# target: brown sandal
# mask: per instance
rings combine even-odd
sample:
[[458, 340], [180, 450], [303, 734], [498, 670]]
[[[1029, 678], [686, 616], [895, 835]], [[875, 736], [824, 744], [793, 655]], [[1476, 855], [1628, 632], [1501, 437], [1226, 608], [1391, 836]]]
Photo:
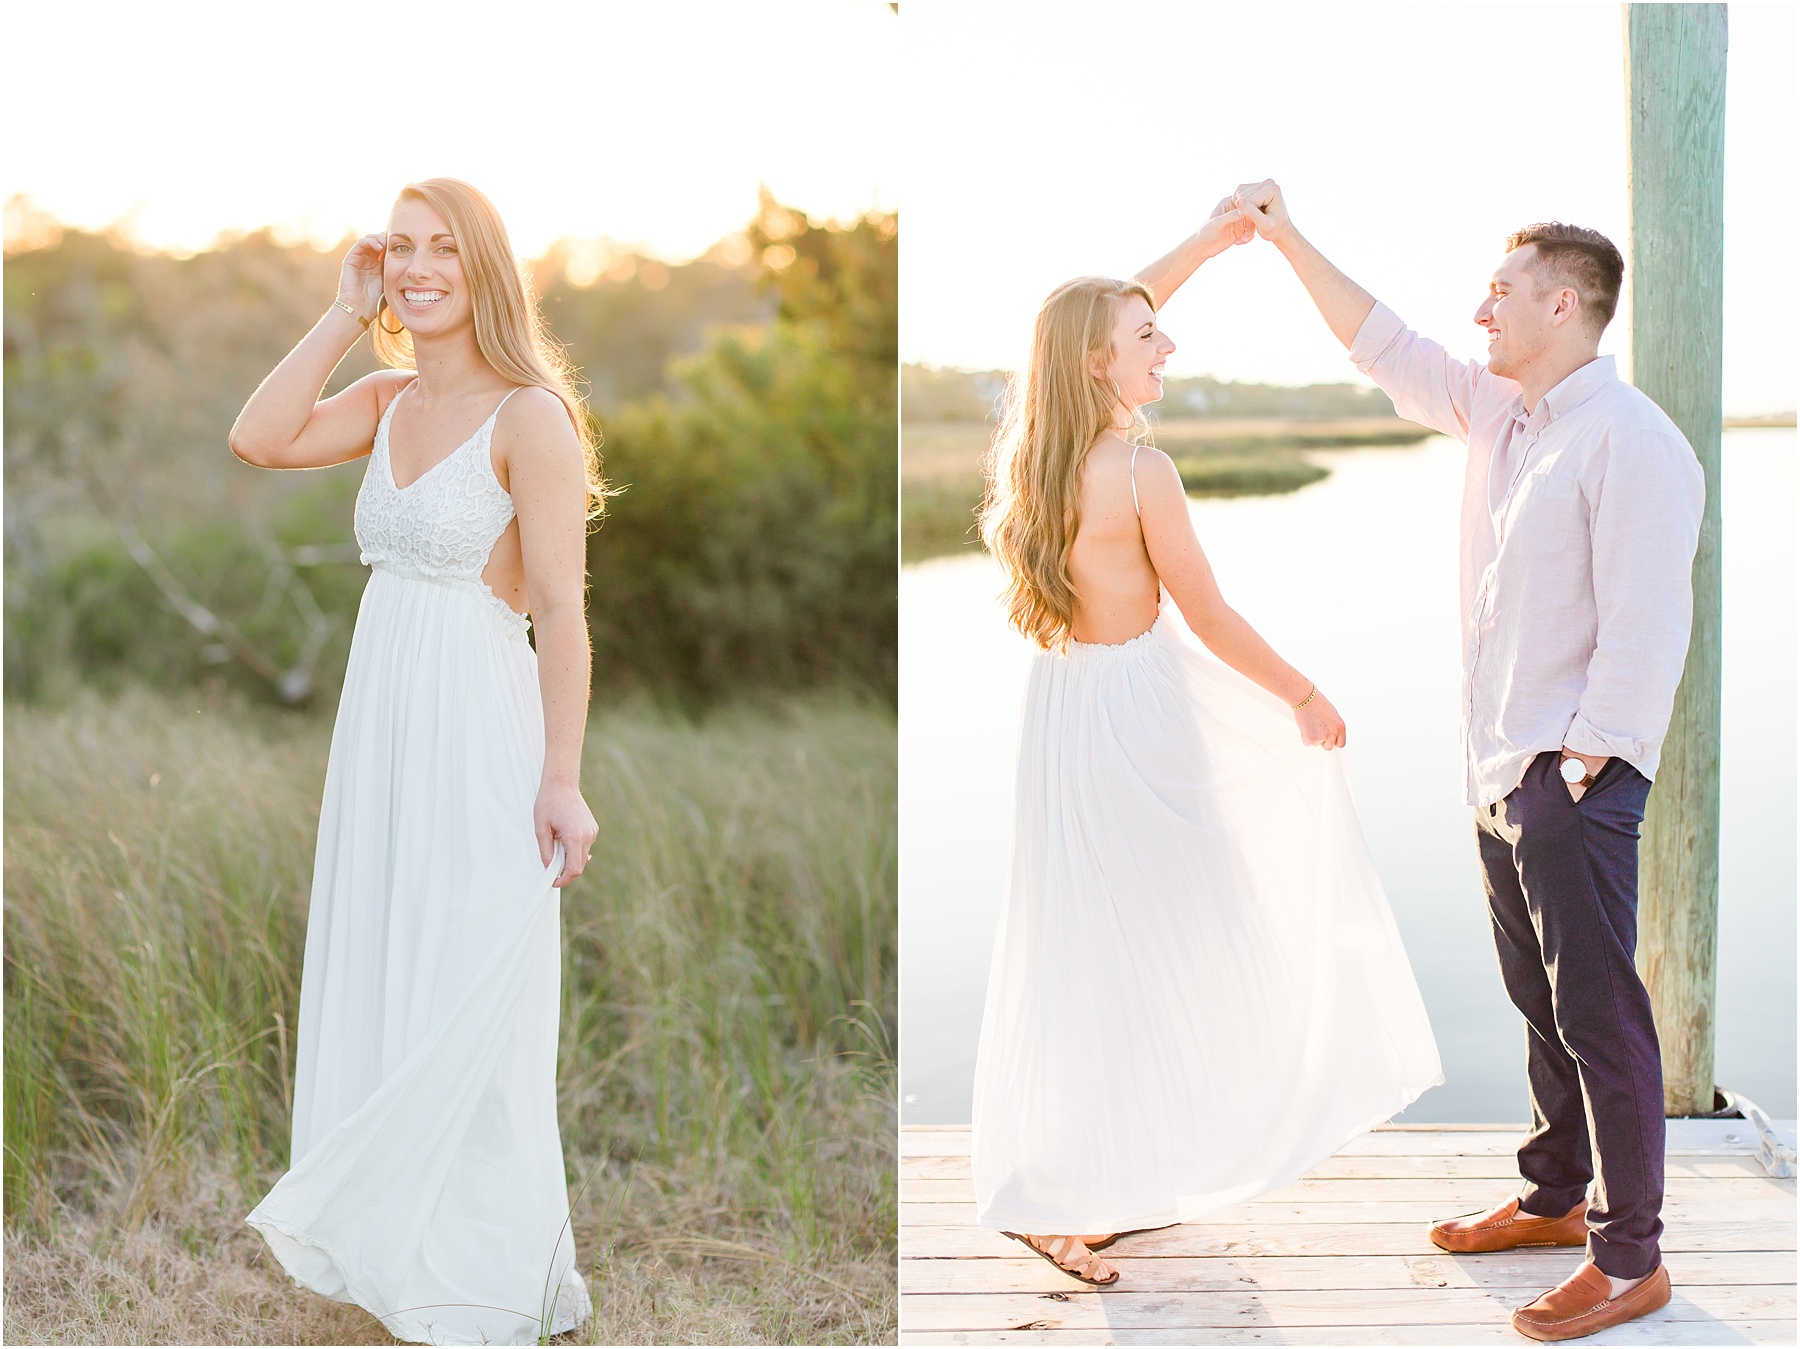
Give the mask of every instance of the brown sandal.
[[[1090, 1241], [1085, 1244], [1089, 1250], [1104, 1250], [1113, 1243], [1127, 1237], [1137, 1237], [1149, 1232], [1161, 1232], [1162, 1227], [1130, 1227], [1120, 1232], [1110, 1232], [1106, 1236], [1100, 1237], [1100, 1241]], [[1174, 1223], [1168, 1223], [1167, 1227], [1174, 1227]]]
[[[1097, 1266], [1105, 1263], [1092, 1253], [1092, 1249], [1073, 1236], [1061, 1235], [1040, 1238], [1025, 1234], [1004, 1231], [1002, 1235], [1020, 1242], [1064, 1273], [1094, 1287], [1108, 1286], [1119, 1280], [1120, 1274], [1115, 1266], [1109, 1278], [1097, 1278], [1090, 1272]], [[1072, 1258], [1076, 1264], [1068, 1263]]]

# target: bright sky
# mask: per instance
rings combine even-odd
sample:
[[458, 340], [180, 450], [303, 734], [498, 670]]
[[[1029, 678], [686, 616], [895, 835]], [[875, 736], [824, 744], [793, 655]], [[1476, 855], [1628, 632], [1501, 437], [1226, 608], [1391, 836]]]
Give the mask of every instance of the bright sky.
[[[1284, 185], [1296, 223], [1324, 253], [1416, 327], [1467, 358], [1481, 355], [1472, 314], [1513, 227], [1558, 218], [1598, 228], [1625, 248], [1627, 214], [1621, 6], [1615, 3], [1459, 4], [962, 3], [957, 0], [907, 0], [900, 67], [903, 223], [902, 358], [968, 368], [1012, 368], [1023, 356], [1037, 304], [1059, 282], [1082, 273], [1128, 274], [1173, 246], [1239, 183], [1272, 176]], [[1795, 6], [1732, 3], [1727, 109], [1724, 405], [1732, 413], [1795, 408]], [[1209, 263], [1165, 309], [1165, 328], [1180, 345], [1169, 372], [1288, 384], [1356, 378], [1278, 253], [1253, 243]], [[1624, 354], [1629, 318], [1622, 310], [1602, 349]]]
[[381, 229], [398, 186], [412, 179], [444, 174], [472, 181], [497, 203], [520, 255], [533, 256], [558, 236], [612, 237], [672, 258], [693, 255], [752, 218], [759, 182], [811, 215], [845, 217], [896, 206], [896, 15], [880, 0], [774, 0], [770, 3], [596, 3], [592, 0], [514, 0], [510, 3], [257, 3], [172, 0], [70, 4], [43, 1], [6, 7], [7, 62], [0, 102], [6, 138], [0, 193], [25, 193], [59, 219], [92, 228], [129, 216], [136, 236], [155, 247], [202, 249], [222, 230], [278, 225], [322, 239]]

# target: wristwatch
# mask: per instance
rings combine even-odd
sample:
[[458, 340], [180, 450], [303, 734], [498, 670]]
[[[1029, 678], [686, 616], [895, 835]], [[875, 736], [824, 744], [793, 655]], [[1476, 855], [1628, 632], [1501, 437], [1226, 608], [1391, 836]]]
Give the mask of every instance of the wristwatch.
[[1590, 787], [1596, 780], [1595, 775], [1590, 773], [1581, 759], [1564, 749], [1560, 768], [1560, 772], [1564, 781], [1571, 786]]

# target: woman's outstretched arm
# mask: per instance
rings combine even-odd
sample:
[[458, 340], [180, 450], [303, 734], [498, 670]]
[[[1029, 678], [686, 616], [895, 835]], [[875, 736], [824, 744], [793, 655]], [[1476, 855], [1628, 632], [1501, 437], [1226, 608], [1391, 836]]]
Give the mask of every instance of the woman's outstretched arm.
[[365, 331], [362, 320], [372, 318], [381, 294], [383, 245], [380, 236], [369, 234], [353, 245], [343, 264], [338, 299], [355, 311], [351, 314], [334, 304], [257, 388], [240, 413], [229, 434], [229, 447], [241, 460], [260, 467], [286, 469], [322, 467], [351, 460], [369, 452], [385, 399], [410, 377], [403, 372], [381, 371], [362, 378], [329, 399], [319, 399], [327, 379]]
[[526, 387], [508, 402], [495, 436], [504, 448], [508, 487], [517, 512], [526, 588], [536, 643], [545, 732], [545, 761], [533, 817], [543, 861], [548, 865], [556, 840], [564, 845], [564, 865], [555, 884], [564, 885], [584, 870], [598, 826], [580, 791], [580, 769], [590, 690], [591, 652], [585, 614], [585, 589], [587, 481], [581, 448], [561, 400], [546, 390]]
[[1189, 279], [1202, 263], [1235, 244], [1248, 242], [1255, 234], [1254, 228], [1231, 198], [1226, 198], [1216, 206], [1212, 215], [1202, 226], [1174, 249], [1137, 273], [1135, 278], [1147, 286], [1154, 297], [1155, 308], [1160, 310], [1179, 287]]
[[1295, 709], [1294, 713], [1303, 741], [1330, 749], [1346, 744], [1345, 725], [1335, 708], [1307, 677], [1281, 657], [1224, 598], [1194, 530], [1177, 468], [1166, 454], [1145, 446], [1138, 454], [1136, 473], [1142, 530], [1151, 562], [1191, 630], [1219, 659]]

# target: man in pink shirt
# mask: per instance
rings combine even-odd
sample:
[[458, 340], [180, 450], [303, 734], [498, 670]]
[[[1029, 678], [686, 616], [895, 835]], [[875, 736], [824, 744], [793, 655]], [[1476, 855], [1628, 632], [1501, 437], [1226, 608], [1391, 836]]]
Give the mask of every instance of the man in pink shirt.
[[1672, 1294], [1659, 1254], [1665, 1130], [1659, 1047], [1648, 996], [1635, 970], [1638, 832], [1685, 659], [1691, 613], [1691, 575], [1704, 495], [1702, 470], [1680, 430], [1596, 350], [1620, 291], [1624, 263], [1615, 247], [1597, 232], [1563, 224], [1535, 225], [1514, 234], [1473, 319], [1488, 332], [1488, 362], [1462, 362], [1414, 332], [1330, 263], [1294, 229], [1277, 184], [1243, 185], [1233, 200], [1288, 260], [1352, 360], [1392, 397], [1400, 414], [1467, 443], [1459, 548], [1466, 801], [1476, 809], [1477, 840], [1503, 982], [1527, 1023], [1532, 1127], [1518, 1153], [1523, 1187], [1498, 1208], [1434, 1224], [1432, 1242], [1459, 1253], [1585, 1243], [1588, 1259], [1563, 1283], [1513, 1314], [1514, 1329], [1540, 1341], [1580, 1337], [1661, 1308]]

